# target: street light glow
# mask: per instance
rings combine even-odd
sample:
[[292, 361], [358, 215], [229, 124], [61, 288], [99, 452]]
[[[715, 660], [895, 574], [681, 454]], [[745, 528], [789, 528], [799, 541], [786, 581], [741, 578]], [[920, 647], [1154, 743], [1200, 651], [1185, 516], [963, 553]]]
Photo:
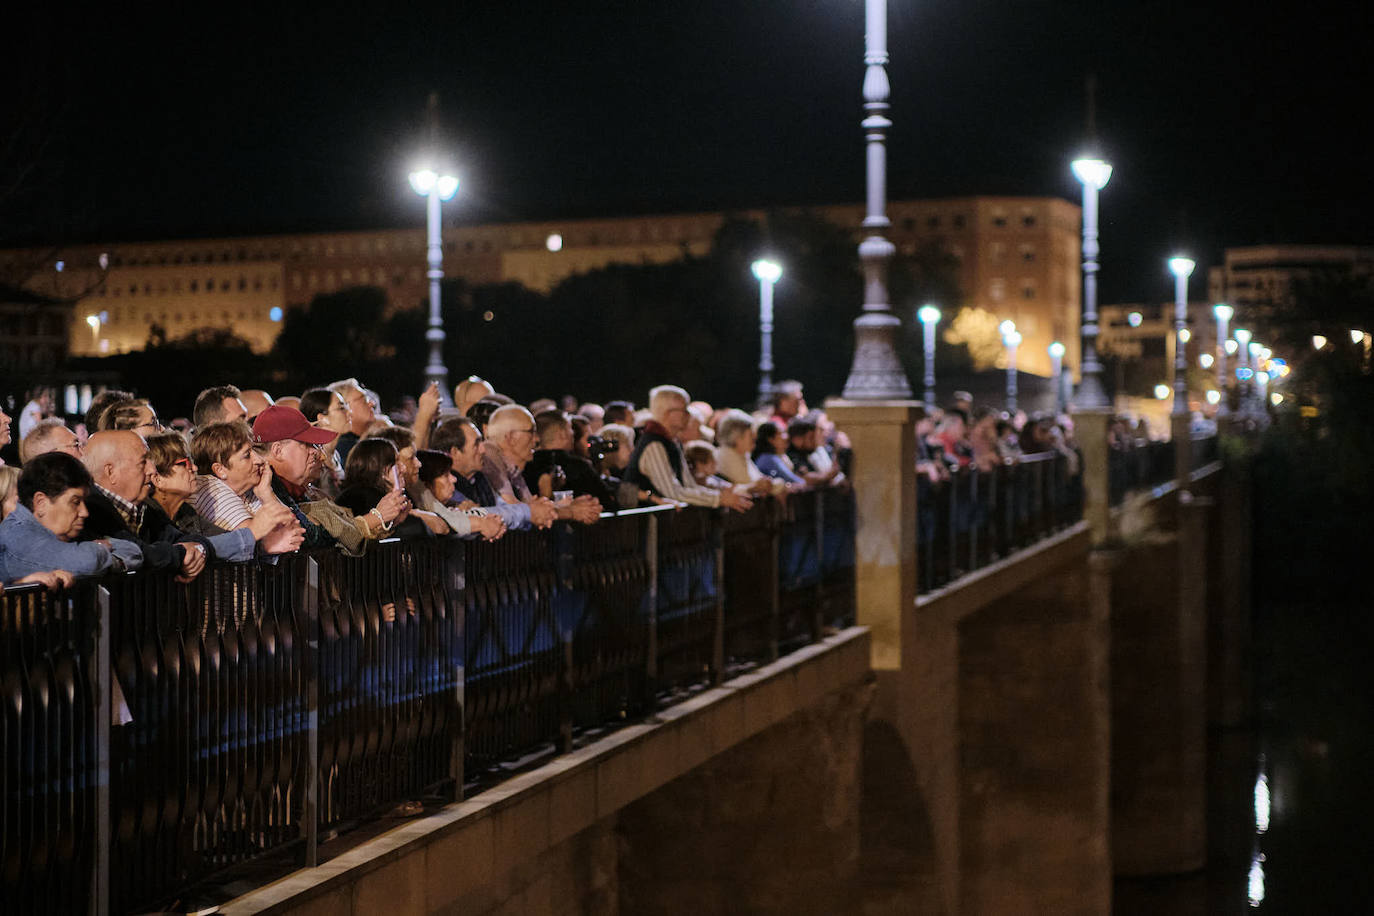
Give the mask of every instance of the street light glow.
[[1016, 348], [1022, 343], [1022, 335], [1018, 332], [1013, 330], [1004, 336], [1004, 343], [1011, 348]]
[[98, 331], [100, 324], [100, 320], [98, 316], [94, 314], [86, 315], [86, 323], [91, 327], [93, 331]]
[[457, 191], [459, 186], [459, 180], [456, 176], [446, 175], [440, 175], [437, 180], [437, 190], [441, 200], [447, 201], [453, 198]]
[[1218, 303], [1214, 305], [1213, 310], [1216, 318], [1223, 322], [1229, 322], [1234, 314], [1234, 309], [1226, 303]]
[[1243, 347], [1247, 347], [1251, 340], [1252, 335], [1249, 330], [1242, 328], [1236, 328], [1233, 333], [1235, 340]]
[[1206, 400], [1211, 405], [1215, 405], [1219, 404], [1221, 397], [1220, 392], [1215, 389], [1209, 389], [1206, 393]]
[[1351, 329], [1350, 336], [1352, 343], [1360, 343], [1364, 337], [1364, 331], [1357, 329]]
[[1108, 182], [1112, 173], [1112, 166], [1103, 160], [1092, 158], [1083, 158], [1072, 161], [1071, 166], [1074, 176], [1083, 184], [1100, 191]]
[[1171, 390], [1167, 384], [1159, 383], [1154, 388], [1154, 395], [1159, 400], [1164, 400], [1169, 397]]
[[759, 259], [752, 262], [751, 269], [754, 275], [760, 282], [774, 283], [779, 280], [782, 274], [782, 268], [780, 264], [768, 259]]
[[1180, 256], [1176, 256], [1169, 259], [1168, 263], [1170, 271], [1177, 277], [1188, 278], [1195, 268], [1195, 262], [1189, 258]]
[[1014, 321], [1008, 319], [1002, 321], [999, 325], [999, 332], [1004, 339], [1010, 334], [1016, 331], [1016, 327]]
[[1055, 341], [1050, 344], [1048, 348], [1049, 355], [1055, 359], [1062, 359], [1066, 351], [1065, 345], [1061, 342]]
[[1135, 328], [1139, 327], [1143, 321], [1143, 317], [1141, 313], [1132, 311], [1127, 316], [1127, 321], [1130, 327]]
[[1238, 349], [1237, 341], [1233, 339], [1227, 339], [1224, 343], [1224, 350], [1229, 355], [1235, 355]]
[[439, 176], [432, 170], [427, 168], [411, 172], [409, 176], [409, 182], [413, 190], [419, 195], [428, 195], [434, 187]]
[[938, 323], [941, 319], [941, 313], [938, 308], [930, 304], [926, 304], [918, 310], [918, 318], [922, 323], [926, 325]]
[[1189, 342], [1191, 338], [1191, 330], [1184, 328], [1178, 332], [1178, 338], [1180, 342], [1185, 344]]
[[1321, 350], [1326, 346], [1328, 339], [1322, 335], [1312, 335], [1312, 342], [1314, 349]]
[[557, 233], [552, 233], [546, 239], [546, 249], [551, 252], [557, 252], [561, 250], [563, 246], [563, 239], [561, 235]]
[[1199, 363], [1201, 368], [1205, 370], [1213, 368], [1214, 362], [1214, 358], [1212, 354], [1208, 353], [1202, 353], [1199, 357]]

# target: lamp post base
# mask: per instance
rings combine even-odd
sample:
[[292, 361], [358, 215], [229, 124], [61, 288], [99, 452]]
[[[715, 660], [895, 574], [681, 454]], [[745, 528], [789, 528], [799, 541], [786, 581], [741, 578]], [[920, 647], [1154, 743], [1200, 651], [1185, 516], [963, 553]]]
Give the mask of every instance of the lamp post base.
[[895, 341], [901, 321], [891, 313], [866, 313], [855, 320], [855, 349], [853, 362], [842, 396], [848, 400], [909, 400], [912, 396], [910, 385], [897, 357]]

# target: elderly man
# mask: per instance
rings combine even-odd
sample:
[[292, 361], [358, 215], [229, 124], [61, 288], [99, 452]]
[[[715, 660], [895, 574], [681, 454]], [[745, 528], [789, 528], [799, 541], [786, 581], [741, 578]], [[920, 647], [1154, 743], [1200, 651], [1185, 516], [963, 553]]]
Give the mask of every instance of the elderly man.
[[[196, 577], [204, 567], [210, 549], [207, 539], [187, 534], [169, 524], [154, 532], [145, 523], [145, 499], [149, 496], [154, 468], [148, 460], [148, 448], [142, 437], [131, 431], [110, 430], [94, 433], [86, 443], [84, 463], [92, 478], [93, 487], [86, 501], [89, 517], [79, 536], [82, 541], [115, 538], [137, 543], [143, 555], [143, 568], [177, 573], [183, 582]], [[251, 531], [241, 530], [222, 543], [225, 559], [246, 560], [253, 556], [254, 540]]]
[[459, 415], [466, 415], [469, 408], [479, 401], [495, 393], [495, 390], [490, 383], [474, 375], [459, 382], [454, 391], [454, 406]]
[[268, 445], [267, 460], [272, 472], [272, 491], [279, 501], [294, 513], [306, 532], [303, 547], [329, 546], [336, 543], [336, 536], [309, 516], [301, 507], [302, 502], [319, 503], [327, 510], [320, 518], [336, 518], [347, 523], [335, 531], [346, 545], [360, 534], [370, 540], [382, 536], [411, 508], [403, 490], [390, 490], [368, 514], [355, 517], [326, 498], [313, 499], [307, 487], [318, 473], [321, 465], [319, 446], [334, 440], [336, 433], [312, 425], [300, 411], [290, 407], [275, 405], [263, 411], [254, 423], [253, 432], [257, 442]]
[[663, 498], [700, 506], [721, 507], [744, 511], [751, 507], [752, 502], [748, 496], [729, 489], [724, 490], [699, 486], [692, 480], [678, 438], [689, 423], [688, 405], [690, 401], [686, 391], [679, 387], [664, 385], [651, 389], [649, 407], [652, 417], [639, 437], [623, 479]]
[[26, 464], [38, 455], [61, 451], [78, 459], [84, 458], [83, 447], [79, 438], [58, 418], [49, 418], [39, 422], [24, 438], [19, 449], [21, 463]]
[[468, 504], [483, 508], [497, 515], [509, 529], [548, 528], [557, 517], [550, 501], [542, 500], [533, 505], [522, 502], [507, 503], [499, 498], [494, 487], [482, 471], [484, 442], [482, 434], [472, 420], [462, 417], [447, 420], [440, 424], [432, 436], [431, 448], [449, 455], [455, 477], [456, 490], [452, 502], [461, 508], [466, 508]]
[[[504, 405], [492, 414], [487, 427], [487, 442], [483, 450], [483, 472], [500, 498], [507, 502], [524, 502], [530, 505], [533, 513], [538, 513], [542, 504], [554, 505], [558, 518], [589, 524], [596, 522], [600, 515], [601, 503], [593, 496], [580, 496], [561, 504], [554, 504], [543, 497], [531, 493], [522, 473], [524, 467], [533, 457], [537, 436], [536, 424], [529, 411], [518, 405]], [[537, 525], [539, 514], [534, 515]]]
[[194, 403], [192, 417], [193, 426], [197, 428], [214, 423], [246, 418], [248, 410], [241, 399], [241, 391], [234, 385], [224, 385], [208, 388], [200, 392]]
[[339, 435], [336, 447], [336, 451], [341, 462], [346, 463], [348, 453], [361, 437], [365, 435], [376, 417], [371, 400], [362, 384], [355, 377], [330, 383], [327, 388], [342, 396], [349, 410], [350, 431]]
[[272, 396], [264, 390], [255, 389], [241, 391], [240, 400], [247, 412], [245, 419], [251, 424], [262, 411], [275, 403]]

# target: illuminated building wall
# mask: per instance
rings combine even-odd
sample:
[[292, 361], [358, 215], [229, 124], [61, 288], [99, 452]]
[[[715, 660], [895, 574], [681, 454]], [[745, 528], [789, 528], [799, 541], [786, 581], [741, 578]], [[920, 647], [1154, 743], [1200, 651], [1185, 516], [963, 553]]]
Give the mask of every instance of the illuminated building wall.
[[[76, 301], [70, 341], [73, 354], [114, 353], [142, 348], [155, 322], [173, 339], [200, 328], [229, 328], [263, 351], [276, 338], [281, 310], [310, 302], [314, 296], [356, 286], [383, 287], [392, 308], [419, 308], [427, 299], [425, 231], [417, 228], [141, 243], [113, 243], [66, 248], [57, 253], [32, 250], [0, 252], [0, 273], [34, 262], [24, 288]], [[957, 305], [972, 304], [1014, 321], [1025, 338], [1018, 363], [1025, 371], [1049, 374], [1048, 345], [1057, 338], [1067, 345], [1066, 365], [1077, 370], [1080, 274], [1078, 206], [1055, 198], [971, 197], [890, 203], [890, 237], [900, 251], [912, 253], [931, 240], [958, 258], [964, 303], [938, 303], [952, 319]], [[726, 213], [708, 213], [445, 227], [444, 272], [473, 284], [513, 281], [544, 292], [568, 277], [616, 263], [659, 263], [707, 253]], [[860, 238], [863, 209], [859, 204], [813, 208]], [[917, 303], [892, 303], [905, 321], [913, 321]], [[734, 214], [758, 220], [765, 215], [757, 210]]]

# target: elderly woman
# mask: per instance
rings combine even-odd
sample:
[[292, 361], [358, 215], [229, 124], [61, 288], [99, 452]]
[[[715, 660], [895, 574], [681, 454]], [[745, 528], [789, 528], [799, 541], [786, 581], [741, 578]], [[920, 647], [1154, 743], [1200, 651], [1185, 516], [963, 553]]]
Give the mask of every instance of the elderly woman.
[[[189, 500], [197, 489], [195, 466], [185, 440], [179, 432], [170, 431], [148, 436], [148, 459], [153, 467], [153, 492], [145, 510], [154, 528], [173, 524], [182, 531], [206, 536], [217, 556], [229, 559], [248, 559], [241, 549], [244, 536], [228, 532], [199, 515]], [[274, 500], [240, 525], [251, 533], [250, 549], [256, 545], [265, 553], [284, 553], [298, 549], [303, 538], [303, 530], [287, 507]]]
[[718, 422], [717, 437], [719, 444], [716, 457], [719, 475], [733, 484], [746, 487], [749, 493], [761, 495], [785, 492], [787, 482], [774, 480], [763, 473], [750, 455], [757, 442], [754, 421], [748, 414], [738, 409], [727, 412]]
[[488, 540], [494, 540], [502, 536], [506, 529], [504, 523], [498, 515], [490, 514], [479, 508], [465, 511], [451, 507], [447, 504], [455, 492], [455, 481], [452, 470], [452, 461], [448, 454], [435, 450], [421, 450], [416, 453], [419, 466], [418, 477], [422, 487], [419, 503], [420, 508], [433, 513], [444, 522], [453, 533], [464, 537], [480, 535]]
[[[357, 516], [367, 516], [389, 492], [403, 490], [404, 474], [398, 463], [398, 451], [390, 440], [378, 438], [364, 438], [351, 449], [345, 462], [345, 473], [340, 494], [336, 502]], [[383, 525], [382, 535], [407, 539], [432, 537], [434, 533], [449, 533], [448, 525], [432, 513], [411, 509], [407, 500], [398, 516], [389, 523]]]
[[797, 489], [805, 486], [805, 480], [796, 473], [790, 460], [787, 455], [788, 438], [784, 430], [772, 421], [765, 421], [758, 426], [753, 454], [753, 460], [759, 471], [771, 478], [780, 480], [793, 489]]
[[30, 579], [34, 574], [64, 571], [69, 575], [94, 575], [119, 566], [136, 569], [143, 562], [140, 548], [127, 540], [109, 539], [74, 543], [88, 516], [85, 500], [92, 484], [91, 476], [82, 463], [70, 455], [55, 452], [35, 457], [25, 468], [17, 484], [17, 505], [0, 524], [0, 584], [12, 584]]

